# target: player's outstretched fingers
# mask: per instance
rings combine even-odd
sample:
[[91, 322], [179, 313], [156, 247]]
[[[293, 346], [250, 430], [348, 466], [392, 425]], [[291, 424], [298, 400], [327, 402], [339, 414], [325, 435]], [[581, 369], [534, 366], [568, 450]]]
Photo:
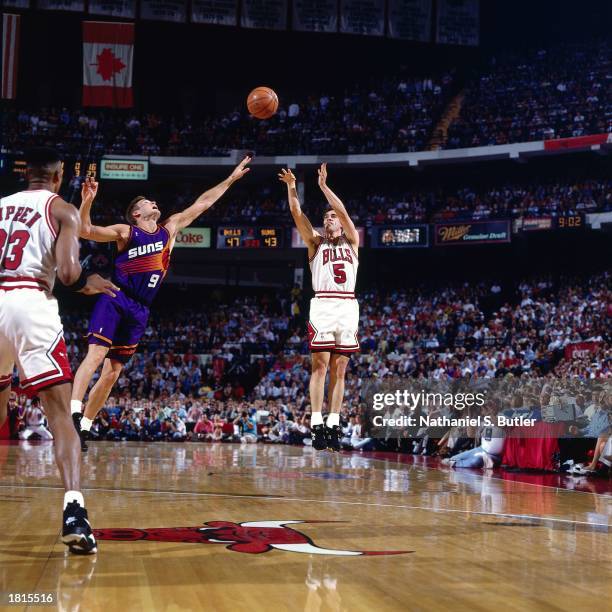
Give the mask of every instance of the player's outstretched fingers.
[[120, 291], [120, 288], [114, 284], [112, 282], [108, 281], [108, 286], [103, 289], [103, 292], [112, 297], [116, 297], [116, 293]]

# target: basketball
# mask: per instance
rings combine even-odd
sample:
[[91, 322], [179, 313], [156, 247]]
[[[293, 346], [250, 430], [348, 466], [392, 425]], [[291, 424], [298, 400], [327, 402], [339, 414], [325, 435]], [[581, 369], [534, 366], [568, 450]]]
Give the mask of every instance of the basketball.
[[247, 107], [249, 112], [255, 117], [259, 119], [266, 119], [271, 117], [277, 112], [279, 102], [277, 94], [271, 89], [263, 86], [253, 89], [249, 94], [247, 100]]

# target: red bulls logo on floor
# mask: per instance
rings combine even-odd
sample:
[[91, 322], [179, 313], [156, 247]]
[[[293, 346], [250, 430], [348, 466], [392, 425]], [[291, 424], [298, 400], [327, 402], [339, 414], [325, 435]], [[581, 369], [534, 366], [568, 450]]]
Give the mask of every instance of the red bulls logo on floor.
[[260, 521], [237, 523], [222, 521], [206, 522], [204, 527], [188, 527], [139, 529], [123, 528], [94, 530], [95, 537], [100, 540], [128, 541], [145, 540], [150, 541], [209, 544], [226, 544], [226, 548], [232, 551], [251, 554], [265, 553], [273, 549], [299, 553], [341, 556], [366, 556], [406, 554], [414, 551], [358, 551], [323, 548], [315, 544], [309, 537], [298, 531], [286, 526], [290, 524], [311, 523], [325, 523], [334, 521], [316, 521], [285, 520], [281, 521]]

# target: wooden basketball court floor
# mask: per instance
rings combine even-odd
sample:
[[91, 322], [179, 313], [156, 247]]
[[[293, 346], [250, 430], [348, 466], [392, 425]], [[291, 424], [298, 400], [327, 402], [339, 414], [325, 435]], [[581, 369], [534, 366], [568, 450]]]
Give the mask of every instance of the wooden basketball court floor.
[[[97, 530], [99, 545], [97, 557], [70, 557], [60, 541], [60, 511], [63, 495], [54, 463], [51, 443], [0, 445], [0, 592], [6, 593], [53, 593], [55, 609], [76, 611], [111, 610], [302, 610], [306, 611], [377, 610], [603, 610], [612, 602], [611, 543], [612, 496], [508, 481], [471, 470], [436, 469], [351, 454], [316, 453], [311, 448], [259, 445], [97, 443], [83, 458], [84, 489], [92, 523]], [[27, 608], [12, 604], [11, 610]]]

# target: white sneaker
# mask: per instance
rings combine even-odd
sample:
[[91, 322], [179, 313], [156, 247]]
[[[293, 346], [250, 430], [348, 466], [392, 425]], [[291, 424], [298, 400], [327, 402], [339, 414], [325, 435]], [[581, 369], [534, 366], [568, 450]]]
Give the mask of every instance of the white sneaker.
[[596, 473], [596, 471], [591, 469], [588, 469], [586, 465], [578, 464], [573, 467], [571, 474], [580, 475], [584, 476], [594, 474]]

